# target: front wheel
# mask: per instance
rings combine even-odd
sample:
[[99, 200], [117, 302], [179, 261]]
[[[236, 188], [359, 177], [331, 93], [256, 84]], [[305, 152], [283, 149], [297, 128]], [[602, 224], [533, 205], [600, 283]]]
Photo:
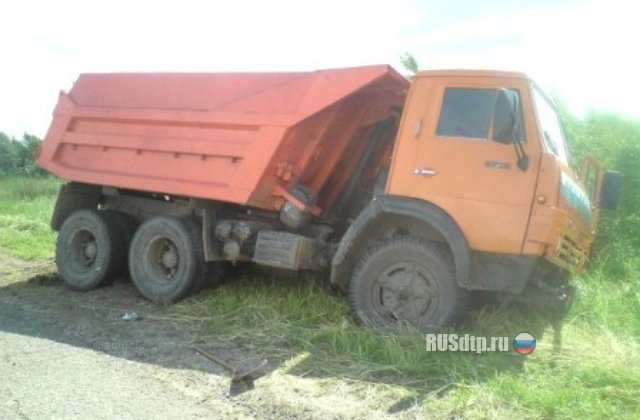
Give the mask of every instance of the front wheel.
[[355, 270], [349, 285], [349, 299], [354, 316], [360, 324], [385, 328], [396, 328], [406, 324], [423, 332], [432, 331], [452, 322], [460, 311], [463, 299], [463, 290], [458, 287], [453, 271], [453, 263], [449, 251], [441, 245], [418, 238], [404, 236], [385, 240], [365, 253]]

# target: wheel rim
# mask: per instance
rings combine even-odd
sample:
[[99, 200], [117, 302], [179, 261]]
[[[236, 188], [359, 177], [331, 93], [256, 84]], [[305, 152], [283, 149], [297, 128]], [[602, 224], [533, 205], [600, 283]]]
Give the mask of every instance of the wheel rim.
[[96, 238], [92, 232], [86, 229], [78, 229], [70, 235], [69, 244], [70, 258], [73, 268], [78, 271], [89, 271], [97, 259], [98, 249]]
[[177, 245], [171, 239], [161, 236], [154, 238], [149, 242], [144, 259], [145, 269], [154, 282], [165, 285], [170, 284], [175, 277], [180, 267], [180, 258]]
[[437, 309], [437, 299], [439, 292], [438, 286], [433, 274], [429, 269], [421, 264], [413, 262], [400, 262], [389, 266], [378, 274], [373, 291], [373, 302], [377, 313], [388, 323], [406, 322], [418, 328], [432, 318]]

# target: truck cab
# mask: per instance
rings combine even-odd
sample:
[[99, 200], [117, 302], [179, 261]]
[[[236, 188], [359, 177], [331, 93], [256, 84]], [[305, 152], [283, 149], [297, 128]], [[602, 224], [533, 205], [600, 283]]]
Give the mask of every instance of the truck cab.
[[[617, 198], [602, 201], [603, 196], [616, 197], [620, 175], [612, 171], [604, 172], [592, 157], [585, 162], [582, 179], [574, 169], [560, 120], [552, 102], [538, 86], [524, 74], [509, 71], [420, 71], [413, 79], [396, 137], [385, 195], [374, 200], [363, 218], [352, 225], [353, 230], [383, 241], [374, 251], [364, 252], [354, 245], [351, 252], [365, 254], [351, 280], [352, 299], [364, 314], [363, 322], [387, 324], [403, 319], [428, 330], [452, 318], [470, 290], [521, 293], [535, 283], [542, 283], [544, 291], [565, 291], [569, 273], [583, 270], [593, 246], [600, 208], [614, 208]], [[406, 264], [368, 269], [376, 261], [394, 255], [410, 255]], [[438, 280], [446, 270], [425, 269], [437, 265], [436, 259], [454, 267], [449, 274], [458, 287], [450, 288]], [[444, 300], [440, 307], [425, 303], [436, 293]], [[340, 283], [341, 273], [334, 261], [333, 279]], [[348, 253], [346, 246], [338, 251], [338, 262]], [[372, 278], [381, 278], [379, 288], [371, 287]], [[358, 296], [371, 295], [371, 305]], [[353, 293], [354, 284], [367, 292]], [[419, 248], [431, 250], [421, 256]]]
[[500, 72], [470, 71], [434, 71], [418, 73], [410, 90], [394, 153], [387, 194], [411, 197], [432, 203], [449, 213], [464, 233], [470, 250], [491, 254], [546, 257], [568, 269], [582, 269], [593, 243], [598, 210], [596, 190], [591, 189], [591, 198], [570, 165], [570, 155], [559, 118], [550, 99], [525, 74]]

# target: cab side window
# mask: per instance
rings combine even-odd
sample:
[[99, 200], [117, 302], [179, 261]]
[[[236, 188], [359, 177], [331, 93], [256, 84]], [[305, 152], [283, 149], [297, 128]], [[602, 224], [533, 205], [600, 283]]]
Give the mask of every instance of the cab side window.
[[497, 89], [454, 88], [448, 87], [445, 91], [437, 129], [437, 135], [444, 137], [458, 137], [474, 139], [488, 139], [497, 95]]

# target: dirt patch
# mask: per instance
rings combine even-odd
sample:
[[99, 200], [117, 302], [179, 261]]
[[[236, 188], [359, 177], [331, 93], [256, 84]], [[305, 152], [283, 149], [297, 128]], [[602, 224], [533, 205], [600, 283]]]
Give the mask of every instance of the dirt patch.
[[53, 261], [29, 262], [21, 260], [1, 251], [0, 252], [0, 288], [16, 281], [25, 281], [25, 279], [29, 279], [31, 275], [35, 276], [41, 273], [46, 273], [55, 271]]

